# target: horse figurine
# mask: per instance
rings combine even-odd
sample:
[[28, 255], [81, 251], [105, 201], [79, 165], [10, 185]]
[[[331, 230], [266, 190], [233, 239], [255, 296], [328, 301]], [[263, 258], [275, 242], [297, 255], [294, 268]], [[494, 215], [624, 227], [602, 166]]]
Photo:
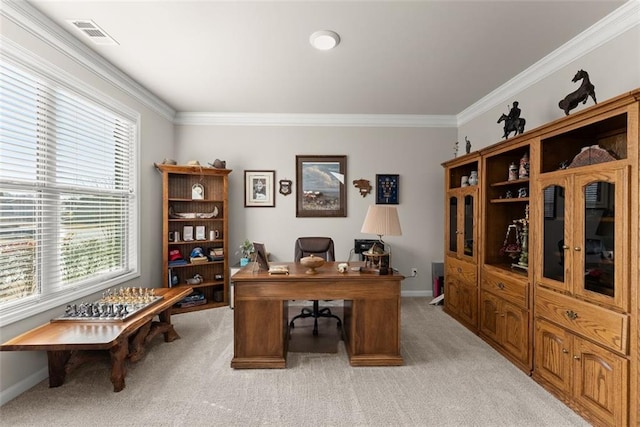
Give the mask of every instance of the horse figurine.
[[573, 78], [572, 82], [576, 82], [582, 80], [580, 87], [575, 91], [567, 95], [564, 99], [559, 102], [559, 106], [565, 113], [565, 115], [569, 115], [569, 111], [577, 107], [581, 101], [585, 105], [590, 95], [595, 104], [597, 104], [594, 85], [590, 82], [588, 73], [583, 70], [579, 70]]
[[505, 122], [504, 127], [504, 133], [503, 138], [508, 139], [510, 133], [515, 131], [515, 135], [521, 134], [523, 133], [526, 122], [524, 118], [517, 118], [514, 120], [509, 120], [509, 118], [506, 114], [502, 114], [498, 120], [497, 123]]

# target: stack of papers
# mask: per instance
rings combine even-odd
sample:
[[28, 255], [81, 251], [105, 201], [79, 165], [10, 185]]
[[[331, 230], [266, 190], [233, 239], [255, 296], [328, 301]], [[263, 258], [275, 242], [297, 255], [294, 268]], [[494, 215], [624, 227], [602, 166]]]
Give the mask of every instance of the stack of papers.
[[271, 265], [268, 270], [269, 274], [289, 274], [288, 266], [286, 265]]

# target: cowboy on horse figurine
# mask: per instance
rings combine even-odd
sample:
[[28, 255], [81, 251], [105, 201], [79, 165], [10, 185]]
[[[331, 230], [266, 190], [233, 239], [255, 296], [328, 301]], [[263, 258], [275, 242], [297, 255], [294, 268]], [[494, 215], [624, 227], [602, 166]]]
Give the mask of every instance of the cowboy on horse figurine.
[[508, 139], [510, 133], [515, 131], [515, 135], [522, 134], [524, 131], [526, 120], [520, 117], [520, 113], [521, 111], [518, 107], [519, 103], [517, 101], [513, 101], [513, 106], [510, 110], [508, 115], [502, 114], [497, 123], [504, 121], [504, 133], [503, 138]]

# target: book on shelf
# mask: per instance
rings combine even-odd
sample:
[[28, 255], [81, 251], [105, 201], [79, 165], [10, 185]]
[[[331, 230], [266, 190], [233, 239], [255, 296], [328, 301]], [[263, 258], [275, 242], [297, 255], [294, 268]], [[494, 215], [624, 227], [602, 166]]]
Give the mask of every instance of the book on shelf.
[[224, 249], [222, 248], [213, 248], [212, 253], [213, 256], [219, 257], [224, 256]]
[[207, 257], [192, 257], [191, 256], [190, 261], [192, 264], [205, 263], [209, 261]]
[[203, 294], [196, 291], [177, 302], [174, 306], [181, 308], [189, 307], [206, 304], [207, 300]]
[[220, 261], [224, 260], [224, 249], [222, 248], [210, 248], [209, 251], [209, 258], [213, 261]]
[[289, 274], [289, 270], [287, 265], [270, 265], [268, 272], [270, 275], [275, 274]]
[[189, 301], [179, 302], [175, 304], [175, 307], [182, 308], [197, 306], [206, 304], [207, 302], [206, 297], [205, 299], [195, 300]]

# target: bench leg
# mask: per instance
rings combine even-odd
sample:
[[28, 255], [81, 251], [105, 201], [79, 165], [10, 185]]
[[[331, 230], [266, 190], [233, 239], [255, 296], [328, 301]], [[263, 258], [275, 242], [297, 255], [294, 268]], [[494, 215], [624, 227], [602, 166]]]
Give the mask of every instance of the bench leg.
[[132, 362], [136, 362], [142, 359], [145, 353], [144, 343], [146, 343], [146, 339], [150, 331], [152, 322], [150, 321], [144, 325], [137, 331], [130, 344], [129, 358]]
[[128, 339], [119, 340], [110, 350], [111, 366], [111, 381], [114, 387], [114, 392], [118, 392], [125, 388], [125, 383], [126, 367], [125, 363], [128, 352]]
[[49, 376], [49, 384], [50, 388], [59, 387], [64, 383], [66, 375], [66, 365], [71, 355], [71, 351], [65, 351], [58, 350], [54, 351], [47, 351]]
[[163, 326], [163, 330], [165, 342], [171, 342], [175, 340], [180, 338], [180, 337], [175, 330], [171, 322], [171, 311], [172, 310], [168, 309], [158, 314], [160, 322]]

